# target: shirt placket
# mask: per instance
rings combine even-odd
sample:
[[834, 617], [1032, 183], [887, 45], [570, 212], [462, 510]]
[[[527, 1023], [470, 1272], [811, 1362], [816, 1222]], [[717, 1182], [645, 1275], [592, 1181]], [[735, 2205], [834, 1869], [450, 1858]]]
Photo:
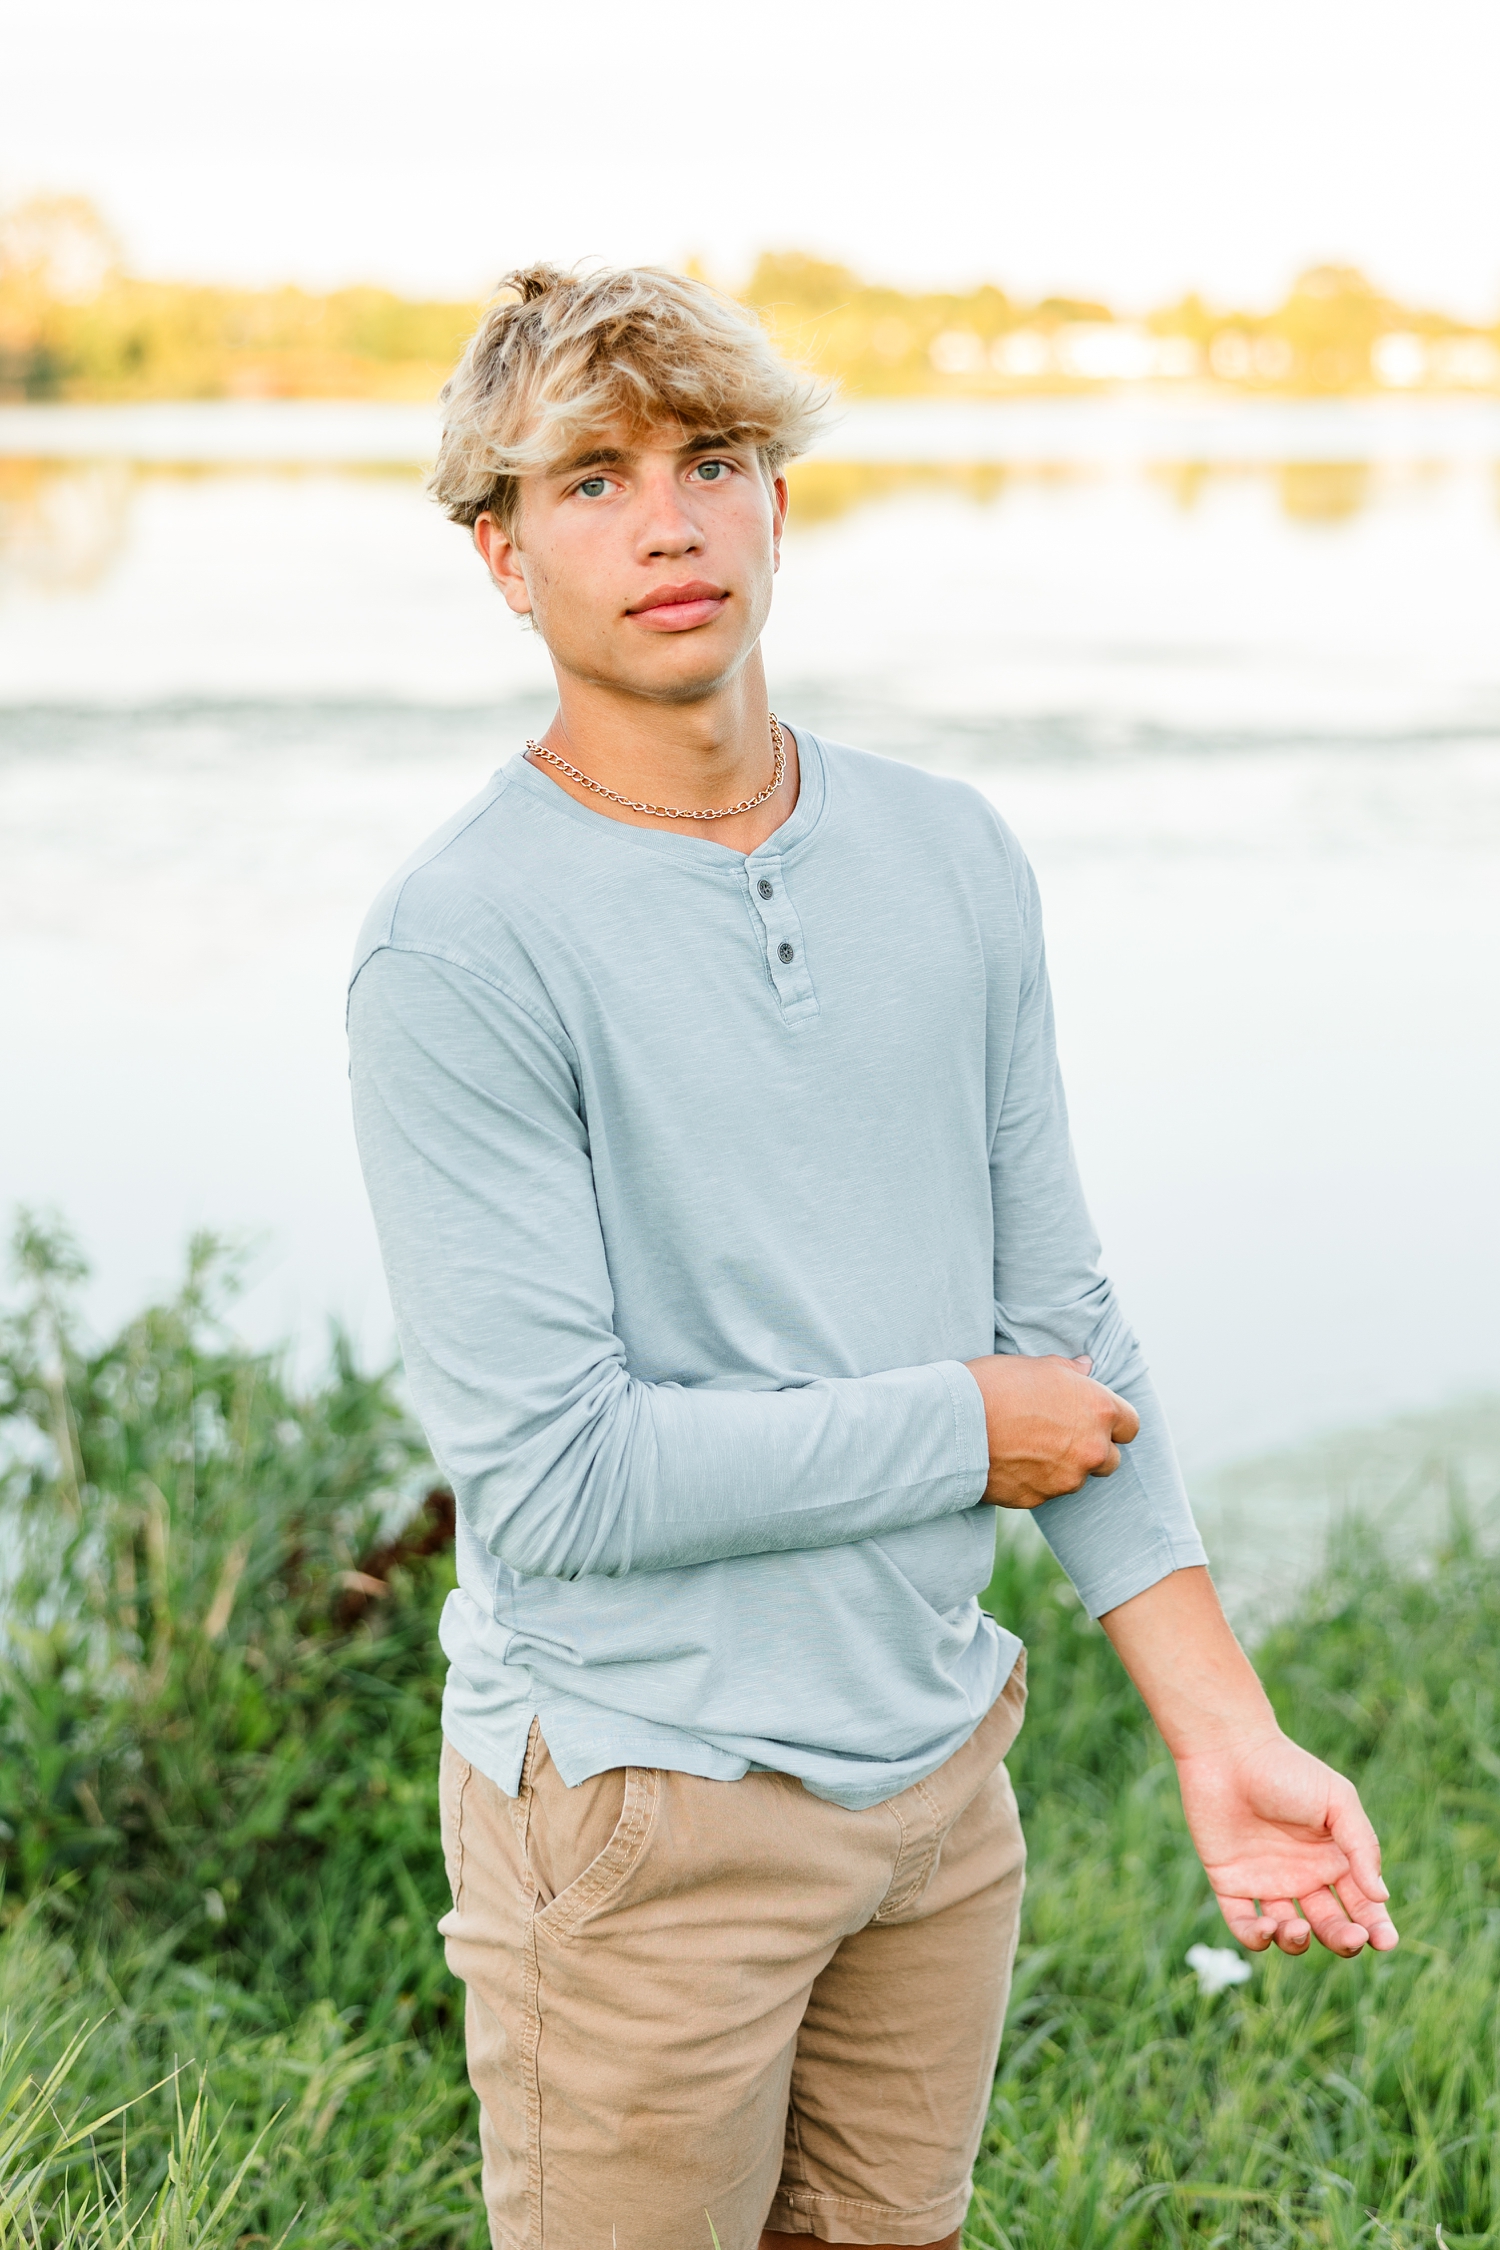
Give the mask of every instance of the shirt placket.
[[786, 1021], [798, 1021], [818, 1014], [818, 1001], [807, 963], [801, 924], [785, 878], [780, 854], [762, 851], [745, 862], [751, 905], [761, 932], [766, 966]]

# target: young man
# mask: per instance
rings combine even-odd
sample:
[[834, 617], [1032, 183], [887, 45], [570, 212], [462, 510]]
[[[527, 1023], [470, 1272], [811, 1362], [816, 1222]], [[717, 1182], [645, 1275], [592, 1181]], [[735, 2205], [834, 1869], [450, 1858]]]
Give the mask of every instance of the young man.
[[459, 1503], [459, 1587], [447, 1606], [442, 1813], [454, 1907], [442, 1925], [466, 2003], [492, 2235], [499, 2250], [708, 2250], [791, 2244], [957, 2245], [998, 2048], [1017, 1930], [1024, 1850], [1004, 1763], [1024, 1702], [1022, 1644], [976, 1606], [991, 1570], [995, 1505], [1029, 1509], [1137, 1683], [1177, 1761], [1190, 1830], [1233, 1935], [1252, 1950], [1394, 1946], [1375, 1838], [1352, 1786], [1286, 1739], [1221, 1615], [1140, 1351], [1104, 1277], [1070, 1155], [1033, 876], [1013, 836], [973, 790], [785, 727], [770, 713], [759, 648], [788, 500], [782, 465], [809, 437], [819, 401], [743, 314], [699, 285], [648, 270], [574, 278], [546, 268], [513, 275], [451, 382], [435, 491], [473, 538], [508, 606], [542, 634], [558, 680], [555, 718], [387, 887], [361, 937], [349, 1009], [356, 1125], [415, 1400]]

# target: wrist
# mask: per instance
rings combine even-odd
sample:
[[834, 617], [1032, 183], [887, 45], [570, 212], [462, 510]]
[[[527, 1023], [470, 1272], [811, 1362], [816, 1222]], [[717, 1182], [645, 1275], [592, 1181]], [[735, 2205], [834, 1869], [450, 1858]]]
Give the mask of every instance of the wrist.
[[1170, 1737], [1163, 1731], [1169, 1752], [1178, 1768], [1208, 1759], [1238, 1762], [1286, 1738], [1269, 1707], [1263, 1716], [1238, 1720], [1227, 1717], [1205, 1716], [1202, 1722], [1173, 1729]]
[[1192, 1566], [1177, 1570], [1100, 1619], [1146, 1704], [1170, 1752], [1179, 1765], [1200, 1758], [1238, 1758], [1279, 1738], [1280, 1729], [1266, 1692], [1225, 1619], [1206, 1567]]

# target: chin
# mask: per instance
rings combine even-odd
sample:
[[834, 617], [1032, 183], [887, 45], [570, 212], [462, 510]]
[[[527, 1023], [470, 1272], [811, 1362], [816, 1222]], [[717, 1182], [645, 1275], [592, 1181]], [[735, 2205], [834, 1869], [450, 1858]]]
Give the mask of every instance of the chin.
[[664, 636], [643, 646], [639, 637], [624, 646], [613, 645], [605, 635], [569, 646], [570, 635], [542, 636], [559, 671], [601, 689], [668, 706], [688, 705], [709, 699], [734, 682], [758, 647], [759, 629], [746, 641], [743, 619], [739, 619], [733, 635], [711, 628], [690, 635]]
[[666, 705], [684, 705], [706, 700], [734, 682], [753, 650], [737, 648], [730, 652], [701, 646], [694, 649], [682, 647], [671, 650], [670, 661], [623, 666], [616, 673], [599, 666], [591, 673], [596, 684]]
[[737, 662], [735, 665], [640, 685], [636, 690], [651, 700], [668, 705], [686, 705], [707, 700], [730, 684], [742, 666]]

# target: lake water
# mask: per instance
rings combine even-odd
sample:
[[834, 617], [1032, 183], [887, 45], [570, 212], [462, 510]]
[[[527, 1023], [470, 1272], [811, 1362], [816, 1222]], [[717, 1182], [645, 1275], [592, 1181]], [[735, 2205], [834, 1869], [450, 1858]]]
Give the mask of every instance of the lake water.
[[[800, 475], [767, 654], [777, 708], [792, 721], [969, 777], [1001, 806], [1039, 868], [1079, 1155], [1112, 1266], [1143, 1333], [1194, 1477], [1258, 1539], [1254, 1506], [1217, 1465], [1405, 1412], [1408, 1452], [1461, 1427], [1472, 1476], [1500, 1475], [1500, 1424], [1450, 1401], [1500, 1391], [1500, 475], [1500, 419], [1489, 407], [1193, 411], [1090, 403], [1082, 409], [865, 408]], [[432, 425], [421, 409], [0, 410], [0, 1047], [9, 1068], [0, 1128], [3, 1197], [60, 1204], [97, 1264], [91, 1311], [102, 1325], [168, 1279], [192, 1225], [263, 1235], [241, 1321], [255, 1337], [314, 1332], [335, 1312], [375, 1349], [390, 1319], [348, 1128], [341, 1017], [344, 967], [363, 908], [388, 871], [548, 715], [546, 657], [494, 599], [464, 540], [424, 499], [416, 469]], [[1283, 1527], [1319, 1514], [1294, 1473], [1276, 1470]]]

